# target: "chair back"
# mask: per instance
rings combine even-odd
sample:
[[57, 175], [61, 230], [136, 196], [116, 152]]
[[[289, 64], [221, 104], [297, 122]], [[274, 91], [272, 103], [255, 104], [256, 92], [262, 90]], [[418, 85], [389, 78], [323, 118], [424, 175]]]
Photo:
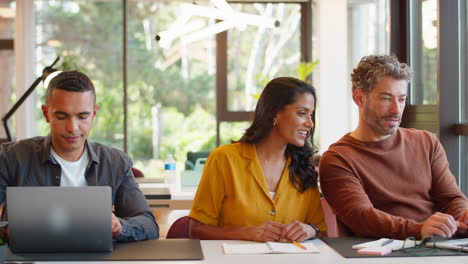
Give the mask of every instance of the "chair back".
[[321, 197], [321, 204], [324, 215], [325, 221], [327, 225], [328, 229], [327, 233], [328, 237], [338, 237], [338, 233], [337, 220], [335, 215], [332, 210], [330, 206], [324, 197]]
[[189, 225], [190, 219], [188, 216], [184, 216], [178, 219], [172, 224], [167, 233], [166, 238], [170, 239], [171, 238], [189, 238]]
[[144, 177], [144, 175], [140, 170], [133, 167], [131, 168], [134, 175], [134, 177], [138, 178], [143, 177]]
[[327, 233], [328, 237], [336, 237], [351, 236], [352, 234], [351, 230], [338, 219], [334, 213], [333, 210], [328, 203], [324, 197], [321, 197], [321, 204], [324, 214], [325, 221], [327, 225], [328, 229]]

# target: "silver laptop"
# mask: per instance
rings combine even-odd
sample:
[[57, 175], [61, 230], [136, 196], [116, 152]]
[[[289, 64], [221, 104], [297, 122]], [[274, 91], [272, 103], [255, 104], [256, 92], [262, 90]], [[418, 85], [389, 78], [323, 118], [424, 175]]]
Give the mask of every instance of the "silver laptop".
[[9, 229], [9, 245], [11, 250], [15, 252], [97, 252], [112, 251], [112, 215], [111, 188], [107, 186], [90, 186], [86, 187], [7, 187], [6, 197]]

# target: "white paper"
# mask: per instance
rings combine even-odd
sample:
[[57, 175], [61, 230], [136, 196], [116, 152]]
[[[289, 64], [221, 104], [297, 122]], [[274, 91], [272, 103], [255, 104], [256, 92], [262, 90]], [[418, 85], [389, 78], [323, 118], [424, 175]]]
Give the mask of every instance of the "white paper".
[[303, 249], [292, 243], [283, 243], [271, 242], [267, 242], [267, 244], [271, 249], [273, 254], [274, 253], [285, 253], [292, 254], [315, 253], [319, 253], [319, 250], [311, 243], [302, 243], [300, 244], [307, 248], [308, 249]]
[[415, 247], [414, 246], [417, 241], [411, 240], [406, 241], [406, 243], [402, 240], [393, 240], [392, 242], [385, 245], [381, 245], [386, 241], [390, 239], [387, 238], [382, 238], [377, 240], [364, 243], [358, 244], [352, 246], [352, 249], [373, 248], [383, 247], [386, 248], [391, 248], [393, 251], [402, 249], [404, 242], [405, 244], [405, 248]]
[[223, 243], [224, 254], [278, 254], [298, 254], [315, 253], [319, 253], [319, 250], [311, 243], [300, 243], [308, 249], [303, 249], [291, 243], [266, 242], [267, 243], [247, 243], [239, 244], [227, 243]]
[[271, 249], [265, 244], [267, 243], [249, 243], [237, 244], [223, 243], [223, 247], [225, 254], [264, 254], [271, 253]]

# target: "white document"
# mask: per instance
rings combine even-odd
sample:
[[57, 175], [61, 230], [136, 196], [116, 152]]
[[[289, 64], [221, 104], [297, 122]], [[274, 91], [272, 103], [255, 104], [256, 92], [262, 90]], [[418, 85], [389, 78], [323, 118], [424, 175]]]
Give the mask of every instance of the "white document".
[[[377, 240], [364, 243], [358, 244], [352, 246], [352, 249], [375, 248], [389, 248], [393, 250], [391, 251], [394, 251], [402, 249], [404, 243], [405, 248], [410, 248], [415, 246], [418, 241], [411, 240], [407, 240], [405, 244], [405, 240], [394, 240], [386, 238], [382, 238]], [[389, 242], [391, 243], [387, 243], [387, 241]]]
[[298, 254], [315, 253], [319, 253], [319, 250], [311, 243], [301, 243], [306, 249], [301, 248], [292, 243], [285, 243], [269, 242], [264, 243], [247, 243], [239, 244], [227, 243], [223, 243], [224, 254], [271, 254], [269, 253], [278, 254], [282, 253], [287, 254]]

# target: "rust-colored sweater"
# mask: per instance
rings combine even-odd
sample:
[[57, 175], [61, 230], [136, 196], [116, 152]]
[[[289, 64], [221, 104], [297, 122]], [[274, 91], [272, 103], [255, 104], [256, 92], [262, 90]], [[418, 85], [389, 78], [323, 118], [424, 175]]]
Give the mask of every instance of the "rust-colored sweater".
[[463, 211], [468, 209], [468, 200], [458, 187], [455, 178], [449, 169], [445, 151], [436, 137], [429, 132], [412, 129], [399, 128], [395, 134], [381, 141], [375, 142], [363, 142], [356, 139], [347, 134], [334, 144], [324, 153], [320, 162], [320, 183], [324, 196], [340, 220], [350, 228], [355, 235], [370, 237], [385, 237], [403, 239], [411, 236], [421, 238], [421, 223], [437, 211], [451, 215], [455, 218], [459, 217]]

